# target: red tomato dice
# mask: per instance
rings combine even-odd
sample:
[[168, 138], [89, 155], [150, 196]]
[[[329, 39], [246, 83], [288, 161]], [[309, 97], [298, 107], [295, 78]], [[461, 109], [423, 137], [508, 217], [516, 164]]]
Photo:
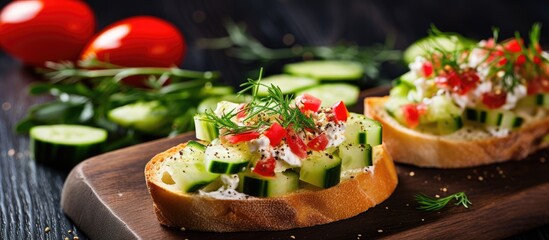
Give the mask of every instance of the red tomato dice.
[[484, 105], [491, 109], [495, 109], [500, 107], [504, 105], [506, 103], [507, 93], [502, 91], [498, 93], [491, 92], [485, 93], [482, 96], [482, 101]]
[[232, 135], [229, 135], [225, 136], [225, 140], [226, 138], [230, 143], [235, 144], [241, 142], [249, 141], [254, 139], [258, 138], [260, 134], [257, 132], [245, 132], [243, 133], [236, 134]]
[[422, 66], [423, 75], [424, 77], [428, 77], [432, 75], [433, 73], [433, 66], [431, 62], [425, 62]]
[[286, 131], [288, 132], [286, 136], [286, 141], [288, 144], [292, 153], [293, 153], [301, 159], [306, 158], [307, 156], [307, 147], [301, 138], [291, 130]]
[[285, 137], [287, 132], [279, 123], [275, 122], [263, 133], [270, 141], [270, 145], [274, 147], [280, 144], [281, 140]]
[[253, 172], [263, 176], [273, 176], [275, 175], [274, 171], [276, 164], [276, 162], [274, 158], [273, 157], [269, 157], [269, 158], [259, 160], [256, 164], [253, 170]]
[[347, 119], [349, 114], [347, 109], [343, 101], [339, 101], [339, 102], [335, 104], [332, 108], [332, 109], [336, 122], [339, 121], [347, 121]]
[[[321, 103], [322, 101], [319, 99], [311, 95], [307, 94], [304, 94], [296, 98], [301, 104], [298, 105], [301, 106], [300, 109], [302, 112], [311, 111], [316, 112], [320, 109]], [[301, 105], [302, 103], [302, 107]]]
[[312, 150], [317, 151], [321, 151], [325, 150], [329, 142], [328, 137], [325, 135], [327, 134], [322, 133], [307, 143], [307, 147]]
[[406, 104], [401, 107], [403, 112], [404, 120], [408, 127], [413, 128], [417, 127], [419, 125], [420, 115], [416, 104]]

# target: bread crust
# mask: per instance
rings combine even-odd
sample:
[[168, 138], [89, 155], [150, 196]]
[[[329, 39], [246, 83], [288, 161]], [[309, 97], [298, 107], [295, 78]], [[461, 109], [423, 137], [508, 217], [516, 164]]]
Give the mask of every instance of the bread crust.
[[542, 138], [549, 133], [549, 117], [533, 122], [528, 122], [520, 128], [511, 132], [506, 137], [493, 137], [475, 140], [454, 139], [417, 132], [401, 125], [386, 112], [384, 105], [389, 97], [373, 97], [364, 99], [365, 115], [381, 122], [383, 126], [383, 142], [394, 161], [423, 167], [446, 168], [462, 168], [483, 165], [511, 160], [521, 160], [537, 150], [549, 146], [547, 142], [543, 143]]
[[394, 164], [392, 159], [383, 146], [378, 146], [384, 150], [378, 151], [380, 156], [374, 163], [374, 171], [363, 172], [351, 179], [346, 180], [331, 188], [319, 190], [302, 190], [279, 197], [267, 198], [254, 198], [241, 200], [223, 199], [216, 199], [195, 194], [187, 194], [164, 187], [164, 183], [157, 177], [161, 162], [183, 148], [186, 144], [181, 144], [158, 154], [149, 161], [145, 169], [146, 183], [154, 203], [154, 208], [159, 222], [163, 225], [173, 227], [181, 227], [192, 230], [220, 232], [282, 230], [305, 227], [327, 223], [355, 216], [380, 203], [389, 197], [396, 187], [398, 181]]

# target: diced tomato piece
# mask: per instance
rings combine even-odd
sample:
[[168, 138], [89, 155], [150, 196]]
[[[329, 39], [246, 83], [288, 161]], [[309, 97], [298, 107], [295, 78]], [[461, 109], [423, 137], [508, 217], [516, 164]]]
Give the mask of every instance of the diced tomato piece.
[[246, 114], [246, 109], [245, 109], [247, 105], [247, 104], [242, 103], [244, 104], [240, 104], [237, 110], [238, 111], [236, 117], [238, 119], [242, 119], [246, 117], [247, 113]]
[[423, 103], [418, 103], [420, 104], [417, 104], [416, 108], [418, 111], [418, 113], [420, 116], [426, 114], [428, 109], [428, 106], [427, 105]]
[[235, 144], [241, 142], [249, 141], [254, 139], [258, 138], [260, 134], [257, 132], [245, 132], [243, 133], [242, 133], [230, 135], [225, 136], [225, 137], [230, 143]]
[[520, 52], [522, 50], [521, 46], [523, 42], [523, 40], [522, 39], [516, 40], [518, 39], [512, 39], [508, 41], [504, 46], [506, 50], [511, 52], [516, 53]]
[[540, 62], [542, 62], [540, 57], [536, 56], [533, 57], [533, 62], [538, 65], [542, 63]]
[[482, 97], [482, 101], [487, 107], [491, 109], [495, 109], [500, 107], [504, 105], [506, 103], [507, 93], [502, 91], [497, 93], [493, 92], [488, 92], [483, 94]]
[[332, 111], [334, 115], [336, 121], [347, 121], [347, 119], [349, 114], [347, 109], [343, 101], [339, 101], [339, 102], [335, 104], [332, 108]]
[[422, 67], [423, 75], [424, 77], [428, 77], [432, 75], [433, 73], [433, 66], [431, 62], [427, 61], [428, 62], [423, 63]]
[[325, 150], [329, 142], [328, 137], [325, 135], [327, 134], [322, 133], [307, 143], [307, 147], [312, 150], [317, 151], [321, 151]]
[[522, 54], [518, 56], [515, 62], [515, 65], [519, 66], [524, 64], [526, 61], [526, 56], [523, 54]]
[[284, 137], [285, 137], [287, 132], [279, 123], [275, 122], [263, 133], [270, 141], [270, 145], [274, 147], [275, 146], [279, 145], [279, 144]]
[[290, 129], [286, 132], [288, 132], [286, 136], [286, 141], [288, 144], [292, 153], [293, 153], [301, 159], [306, 158], [307, 156], [307, 147], [301, 138], [291, 130]]
[[263, 176], [273, 176], [275, 175], [274, 171], [276, 164], [276, 162], [274, 158], [273, 157], [269, 157], [269, 158], [259, 160], [256, 164], [253, 170], [253, 172]]
[[420, 115], [416, 104], [406, 104], [401, 107], [403, 112], [404, 118], [405, 121], [408, 126], [408, 127], [413, 128], [417, 127], [419, 124]]
[[531, 95], [536, 94], [541, 92], [545, 92], [545, 93], [549, 92], [549, 78], [538, 77], [527, 82], [527, 91], [528, 95]]
[[[320, 109], [321, 103], [322, 101], [319, 99], [311, 95], [307, 94], [304, 94], [298, 97], [298, 98], [301, 104], [299, 104], [301, 112], [311, 111], [316, 112]], [[301, 105], [302, 103], [302, 107]]]

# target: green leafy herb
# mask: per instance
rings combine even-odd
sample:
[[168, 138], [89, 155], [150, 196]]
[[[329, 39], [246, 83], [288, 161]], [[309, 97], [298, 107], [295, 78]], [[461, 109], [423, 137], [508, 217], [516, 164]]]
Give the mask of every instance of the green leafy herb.
[[228, 21], [225, 26], [229, 36], [219, 38], [201, 39], [197, 40], [197, 46], [201, 48], [210, 49], [224, 49], [229, 56], [246, 61], [255, 61], [260, 62], [264, 65], [267, 63], [278, 60], [299, 58], [308, 59], [314, 58], [330, 60], [342, 60], [355, 61], [362, 64], [366, 75], [371, 79], [379, 79], [379, 69], [382, 63], [390, 61], [396, 61], [401, 59], [401, 51], [392, 49], [393, 43], [389, 40], [386, 44], [376, 45], [369, 47], [364, 47], [354, 44], [342, 43], [332, 46], [303, 46], [298, 44], [294, 44], [287, 48], [274, 49], [266, 47], [260, 42], [246, 31], [245, 25]]
[[[239, 92], [240, 95], [251, 90], [253, 98], [251, 102], [247, 104], [241, 109], [237, 110], [233, 110], [228, 113], [218, 116], [214, 113], [210, 111], [205, 112], [208, 120], [214, 123], [220, 128], [224, 130], [222, 134], [236, 134], [252, 130], [264, 128], [270, 126], [271, 122], [263, 119], [273, 116], [279, 116], [275, 119], [285, 128], [289, 127], [296, 131], [301, 131], [304, 129], [315, 129], [314, 121], [299, 110], [300, 109], [292, 105], [293, 95], [284, 95], [279, 87], [275, 85], [268, 85], [261, 83], [261, 78], [264, 70], [261, 67], [258, 80], [250, 79], [240, 86], [244, 88]], [[232, 119], [242, 112], [246, 113], [243, 122], [248, 123], [243, 126], [234, 122]], [[268, 89], [268, 95], [261, 98], [257, 98], [257, 90], [261, 85]]]
[[461, 205], [466, 208], [473, 204], [469, 200], [467, 196], [464, 192], [459, 192], [454, 194], [453, 194], [443, 198], [432, 198], [423, 194], [419, 194], [415, 195], [415, 199], [420, 205], [416, 208], [420, 210], [431, 211], [437, 211], [443, 208], [454, 198], [456, 202], [455, 205], [457, 206]]

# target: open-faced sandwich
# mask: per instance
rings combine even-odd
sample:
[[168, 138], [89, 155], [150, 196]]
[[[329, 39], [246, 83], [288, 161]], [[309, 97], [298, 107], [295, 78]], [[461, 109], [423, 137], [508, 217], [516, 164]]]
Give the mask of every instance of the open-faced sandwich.
[[389, 96], [365, 99], [365, 114], [383, 123], [384, 144], [395, 161], [424, 167], [455, 168], [475, 166], [515, 159], [522, 159], [536, 150], [549, 146], [549, 71], [548, 54], [542, 51], [539, 42], [540, 27], [535, 25], [530, 34], [529, 41], [525, 41], [517, 34], [515, 38], [499, 41], [496, 33], [493, 38], [473, 44], [464, 43], [454, 35], [438, 34], [422, 41], [413, 49], [420, 49], [421, 54], [410, 64], [410, 71], [398, 79]]
[[[392, 160], [381, 143], [381, 124], [360, 114], [349, 113], [342, 101], [331, 107], [321, 107], [321, 100], [309, 95], [302, 95], [293, 100], [283, 94], [277, 86], [263, 86], [268, 88], [269, 95], [260, 99], [255, 96], [251, 103], [241, 104], [220, 101], [215, 110], [195, 116], [196, 134], [197, 140], [181, 144], [157, 155], [146, 165], [145, 173], [148, 188], [154, 202], [154, 208], [160, 224], [194, 230], [222, 232], [239, 231], [281, 230], [323, 224], [351, 217], [363, 212], [388, 198], [397, 186], [397, 176]], [[247, 88], [256, 92], [261, 83], [251, 79]]]

